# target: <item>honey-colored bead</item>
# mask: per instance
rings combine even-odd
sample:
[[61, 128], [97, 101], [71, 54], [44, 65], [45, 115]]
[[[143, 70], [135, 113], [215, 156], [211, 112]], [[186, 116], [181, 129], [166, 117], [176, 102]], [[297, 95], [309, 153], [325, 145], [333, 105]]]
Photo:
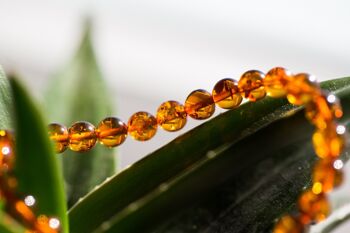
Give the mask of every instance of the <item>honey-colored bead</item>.
[[303, 105], [308, 103], [313, 100], [314, 96], [320, 95], [320, 89], [317, 83], [316, 84], [316, 79], [312, 75], [304, 73], [302, 73], [294, 75], [290, 82], [288, 82], [287, 87], [287, 98], [290, 103], [296, 105]]
[[345, 131], [343, 130], [344, 132], [339, 132], [339, 128], [344, 126], [329, 125], [326, 129], [322, 130], [319, 129], [315, 131], [312, 137], [312, 140], [315, 152], [320, 158], [325, 159], [330, 159], [338, 157], [341, 153], [344, 147], [345, 143], [345, 134], [344, 136]]
[[300, 197], [298, 203], [299, 209], [302, 215], [302, 220], [301, 220], [303, 224], [308, 224], [313, 221], [318, 222], [323, 221], [330, 213], [330, 206], [325, 194], [318, 194], [318, 195], [314, 193], [310, 190], [306, 190]]
[[131, 116], [128, 122], [128, 132], [130, 136], [136, 140], [141, 141], [145, 141], [151, 139], [155, 134], [157, 130], [157, 122], [156, 118], [152, 115], [146, 112], [141, 112], [136, 113]]
[[13, 137], [11, 132], [6, 130], [0, 130], [0, 170], [3, 171], [8, 171], [12, 169], [13, 168], [14, 160], [14, 151], [13, 153], [14, 144]]
[[12, 213], [21, 219], [23, 219], [28, 223], [34, 223], [36, 220], [35, 214], [34, 213], [29, 206], [28, 206], [21, 200], [15, 200], [15, 202], [13, 203], [7, 203], [11, 205], [11, 204], [14, 205], [10, 207]]
[[84, 152], [89, 150], [96, 144], [97, 138], [95, 130], [95, 128], [91, 123], [83, 121], [80, 121], [75, 123], [70, 127], [68, 131], [69, 135], [69, 148], [74, 151], [79, 152]]
[[100, 122], [97, 128], [97, 136], [100, 143], [101, 144], [107, 147], [115, 147], [121, 144], [126, 140], [127, 134], [128, 133], [126, 124], [119, 119], [114, 117], [107, 117]]
[[302, 233], [303, 231], [303, 226], [299, 220], [297, 218], [287, 215], [288, 216], [283, 216], [276, 224], [273, 230], [273, 233]]
[[55, 219], [55, 221], [51, 221], [54, 219], [53, 218], [49, 219], [46, 215], [39, 215], [35, 223], [35, 228], [36, 228], [38, 232], [49, 233], [59, 233], [60, 223], [58, 219]]
[[287, 92], [286, 86], [291, 80], [291, 73], [287, 70], [285, 68], [279, 67], [275, 67], [268, 72], [263, 80], [263, 83], [266, 91], [269, 96], [276, 98], [278, 98], [286, 96]]
[[265, 89], [263, 85], [263, 79], [265, 75], [261, 72], [256, 70], [251, 70], [246, 72], [241, 76], [241, 77], [238, 83], [238, 87], [241, 92], [243, 93], [244, 97], [249, 99], [250, 101], [254, 102], [265, 97], [266, 93]]
[[167, 131], [176, 131], [182, 129], [185, 125], [187, 121], [187, 114], [183, 105], [175, 101], [169, 101], [162, 103], [159, 107], [157, 111], [157, 116], [156, 114], [157, 121], [160, 127]]
[[315, 96], [314, 98], [311, 102], [307, 104], [305, 110], [306, 118], [319, 129], [325, 129], [328, 125], [332, 123], [335, 118], [340, 118], [343, 114], [343, 112], [338, 100], [333, 94], [326, 96], [327, 95], [323, 95]]
[[61, 153], [67, 149], [69, 142], [69, 136], [68, 131], [66, 127], [60, 124], [56, 123], [52, 123], [48, 125], [48, 134], [50, 139], [54, 144], [54, 148], [56, 152], [57, 153]]
[[226, 109], [232, 109], [238, 107], [242, 101], [242, 97], [240, 93], [238, 88], [233, 79], [225, 78], [227, 79], [223, 79], [216, 83], [216, 84], [213, 89], [212, 94], [213, 99], [216, 104], [220, 107]]
[[334, 161], [332, 160], [328, 160], [322, 159], [318, 161], [317, 162], [313, 169], [313, 184], [312, 189], [313, 193], [317, 194], [330, 192], [331, 191], [336, 187], [337, 187], [342, 183], [343, 179], [343, 174], [341, 170], [335, 168], [334, 165]]
[[206, 119], [212, 116], [215, 110], [215, 105], [213, 101], [213, 99], [210, 93], [204, 90], [200, 89], [199, 89], [190, 93], [185, 102], [185, 110], [188, 115], [193, 118], [199, 120]]

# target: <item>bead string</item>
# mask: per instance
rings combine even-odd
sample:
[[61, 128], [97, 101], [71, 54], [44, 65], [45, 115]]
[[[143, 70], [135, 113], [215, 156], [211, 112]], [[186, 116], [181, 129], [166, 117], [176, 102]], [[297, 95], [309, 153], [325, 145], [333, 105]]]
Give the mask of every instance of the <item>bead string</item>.
[[215, 110], [215, 105], [225, 109], [235, 109], [241, 104], [243, 97], [253, 102], [261, 99], [268, 95], [274, 98], [286, 97], [291, 104], [305, 106], [306, 117], [316, 128], [312, 140], [315, 152], [320, 159], [314, 167], [311, 188], [303, 192], [298, 200], [299, 212], [297, 216], [284, 216], [277, 222], [274, 229], [274, 233], [293, 233], [304, 232], [305, 227], [312, 222], [320, 222], [329, 215], [330, 209], [326, 194], [341, 183], [343, 175], [341, 169], [343, 165], [342, 161], [338, 159], [345, 145], [345, 127], [335, 121], [343, 115], [341, 107], [336, 97], [321, 90], [314, 76], [304, 73], [293, 75], [284, 68], [278, 67], [272, 69], [266, 74], [256, 70], [247, 71], [240, 78], [238, 83], [231, 79], [223, 79], [216, 83], [211, 93], [201, 89], [191, 92], [183, 105], [175, 101], [168, 101], [161, 104], [157, 111], [156, 117], [146, 112], [137, 112], [130, 117], [127, 125], [117, 118], [109, 117], [101, 121], [96, 130], [93, 125], [87, 122], [76, 122], [68, 129], [63, 125], [55, 123], [49, 125], [49, 136], [56, 146], [56, 151], [60, 153], [69, 148], [74, 151], [83, 152], [91, 149], [97, 141], [108, 147], [115, 147], [124, 142], [128, 134], [135, 140], [144, 141], [151, 139], [155, 134], [158, 126], [167, 131], [177, 131], [184, 127], [188, 116], [198, 120], [206, 119], [212, 116]]
[[17, 181], [13, 173], [13, 168], [15, 160], [14, 141], [12, 133], [6, 130], [0, 130], [0, 200], [4, 202], [4, 206], [7, 213], [12, 217], [20, 222], [27, 228], [25, 233], [58, 233], [60, 229], [60, 222], [56, 217], [49, 218], [45, 215], [41, 214], [36, 216], [33, 209], [35, 207], [36, 201], [35, 197], [31, 195], [28, 195], [23, 198], [20, 198], [16, 191], [17, 185]]
[[320, 158], [313, 171], [313, 182], [311, 188], [303, 192], [299, 198], [299, 214], [295, 216], [286, 215], [277, 222], [274, 229], [275, 233], [292, 233], [304, 232], [305, 227], [312, 222], [320, 222], [329, 215], [330, 209], [326, 194], [342, 182], [342, 162], [338, 158], [345, 146], [345, 127], [335, 121], [343, 115], [341, 107], [336, 97], [321, 90], [314, 76], [304, 73], [293, 75], [284, 68], [278, 67], [272, 69], [266, 74], [256, 70], [247, 71], [241, 77], [238, 83], [232, 79], [223, 79], [216, 83], [213, 89], [212, 94], [204, 90], [200, 89], [191, 92], [183, 105], [175, 101], [168, 101], [161, 104], [157, 111], [156, 117], [147, 112], [137, 112], [130, 117], [127, 125], [116, 117], [109, 117], [102, 120], [96, 129], [91, 123], [83, 121], [76, 122], [68, 129], [63, 125], [56, 123], [50, 124], [48, 132], [50, 139], [54, 142], [56, 151], [60, 153], [69, 148], [74, 151], [83, 152], [90, 150], [98, 141], [103, 145], [109, 147], [116, 147], [123, 143], [129, 134], [135, 140], [144, 141], [149, 140], [155, 135], [158, 126], [167, 131], [177, 131], [183, 128], [187, 120], [187, 116], [199, 120], [206, 119], [212, 116], [215, 110], [215, 104], [224, 109], [234, 109], [240, 105], [244, 97], [253, 102], [261, 99], [268, 95], [274, 98], [286, 97], [291, 104], [305, 106], [307, 119], [316, 127], [312, 140], [316, 155]]

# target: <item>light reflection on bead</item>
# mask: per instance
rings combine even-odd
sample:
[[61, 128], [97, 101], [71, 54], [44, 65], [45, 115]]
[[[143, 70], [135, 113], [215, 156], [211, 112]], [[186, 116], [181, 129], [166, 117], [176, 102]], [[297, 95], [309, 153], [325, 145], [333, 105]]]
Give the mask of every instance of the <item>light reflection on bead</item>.
[[210, 93], [204, 90], [200, 89], [199, 89], [190, 93], [187, 98], [184, 105], [186, 113], [191, 117], [195, 119], [200, 120], [206, 119], [212, 116], [215, 110], [215, 105], [212, 97]]
[[157, 128], [157, 121], [155, 117], [149, 113], [140, 111], [136, 113], [131, 116], [128, 122], [128, 132], [131, 137], [136, 140], [141, 141], [145, 141], [150, 139], [156, 134]]
[[95, 128], [91, 123], [83, 121], [80, 121], [75, 123], [68, 129], [69, 135], [69, 148], [74, 151], [79, 152], [84, 152], [90, 150], [95, 144], [97, 140], [95, 129]]
[[24, 198], [24, 203], [29, 207], [34, 206], [35, 202], [36, 202], [35, 198], [31, 195], [29, 195]]
[[177, 131], [183, 128], [185, 125], [187, 121], [187, 114], [183, 105], [182, 105], [176, 101], [168, 101], [163, 103], [159, 106], [159, 107], [157, 111], [157, 116], [156, 114], [157, 121], [160, 127], [167, 131], [174, 132], [172, 131]]
[[213, 89], [212, 94], [214, 102], [220, 107], [226, 109], [232, 109], [238, 107], [242, 101], [242, 97], [240, 93], [238, 88], [233, 79], [225, 78], [227, 79], [223, 79], [216, 83]]
[[344, 163], [339, 159], [337, 160], [335, 160], [333, 164], [333, 167], [338, 170], [342, 169], [344, 165]]
[[101, 144], [107, 147], [114, 147], [118, 146], [124, 142], [127, 136], [127, 128], [126, 124], [119, 119], [114, 117], [107, 117], [100, 122], [97, 129], [97, 133], [98, 139], [100, 143]]
[[346, 131], [346, 127], [343, 125], [338, 125], [336, 128], [336, 130], [337, 134], [342, 135], [344, 135]]
[[48, 125], [48, 134], [50, 139], [54, 144], [55, 149], [56, 153], [60, 153], [64, 152], [67, 148], [69, 143], [69, 136], [68, 131], [66, 127], [60, 124], [56, 123], [52, 123]]
[[266, 76], [260, 71], [255, 70], [251, 70], [246, 72], [240, 77], [240, 79], [238, 83], [238, 87], [241, 92], [244, 96], [244, 97], [250, 99], [248, 100], [254, 102], [265, 97], [266, 93], [265, 89], [263, 85], [263, 78]]
[[58, 229], [60, 226], [60, 221], [56, 218], [50, 218], [49, 222], [49, 226], [53, 229]]
[[279, 67], [275, 67], [268, 72], [263, 80], [263, 83], [265, 88], [268, 95], [275, 98], [278, 98], [286, 96], [287, 92], [286, 88], [287, 84], [291, 81], [291, 73], [287, 70], [285, 68]]

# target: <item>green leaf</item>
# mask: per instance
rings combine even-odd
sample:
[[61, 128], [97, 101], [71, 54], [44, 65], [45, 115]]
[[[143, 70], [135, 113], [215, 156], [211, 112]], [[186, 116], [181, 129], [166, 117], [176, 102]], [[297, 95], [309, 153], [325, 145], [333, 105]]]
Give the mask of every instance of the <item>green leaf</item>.
[[[224, 113], [181, 136], [162, 148], [154, 152], [106, 182], [74, 206], [69, 212], [72, 233], [85, 232], [139, 232], [140, 228], [144, 232], [161, 227], [158, 232], [192, 232], [202, 232], [204, 228], [210, 232], [225, 232], [225, 227], [228, 232], [262, 232], [271, 226], [273, 219], [283, 212], [294, 203], [300, 190], [309, 180], [310, 167], [315, 159], [310, 142], [312, 128], [301, 112], [296, 113], [300, 108], [291, 107], [284, 99], [267, 98], [256, 103], [248, 103], [235, 110]], [[324, 83], [324, 87], [333, 91], [350, 85], [350, 78], [346, 78]], [[350, 87], [337, 92], [344, 100], [350, 96]], [[350, 117], [349, 110], [346, 105], [346, 117]], [[169, 222], [178, 213], [179, 218]], [[189, 206], [194, 208], [186, 212]]]
[[0, 115], [0, 128], [3, 129], [8, 129], [12, 128], [11, 112], [12, 108], [12, 101], [10, 89], [8, 81], [4, 72], [1, 66], [0, 67], [0, 110], [1, 108]]
[[59, 170], [57, 160], [57, 156], [53, 151], [52, 146], [48, 138], [46, 125], [40, 113], [28, 94], [15, 78], [10, 78], [10, 84], [13, 95], [15, 117], [14, 121], [16, 136], [16, 159], [15, 174], [17, 178], [19, 187], [19, 193], [26, 195], [33, 195], [36, 199], [36, 212], [39, 214], [46, 214], [48, 217], [53, 216], [59, 218], [61, 222], [62, 232], [68, 232], [68, 221], [66, 211], [66, 205], [63, 187], [63, 178]]
[[[70, 65], [57, 77], [53, 81], [48, 92], [46, 105], [49, 113], [51, 122], [58, 122], [69, 126], [74, 122], [80, 120], [88, 121], [96, 125], [103, 119], [112, 114], [111, 102], [94, 54], [90, 37], [90, 28], [88, 27], [82, 40], [80, 47]], [[69, 206], [73, 205], [78, 199], [115, 172], [115, 154], [113, 150], [97, 145], [94, 149], [86, 153], [82, 154], [70, 151], [66, 151], [63, 155], [63, 168], [66, 185]]]
[[16, 233], [13, 231], [7, 226], [2, 223], [0, 223], [0, 232], [3, 233]]
[[0, 220], [0, 232], [3, 233], [24, 233], [25, 231], [25, 229], [23, 225], [22, 225], [6, 213], [1, 213]]

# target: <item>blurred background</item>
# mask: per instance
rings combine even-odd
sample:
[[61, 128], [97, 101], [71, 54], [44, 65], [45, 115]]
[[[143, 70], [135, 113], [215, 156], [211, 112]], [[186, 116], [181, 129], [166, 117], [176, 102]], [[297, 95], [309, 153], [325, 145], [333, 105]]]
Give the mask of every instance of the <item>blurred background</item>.
[[[250, 69], [258, 69], [265, 72], [274, 66], [283, 66], [294, 72], [304, 71], [315, 74], [321, 80], [336, 78], [350, 75], [350, 13], [350, 2], [345, 0], [331, 1], [314, 0], [308, 1], [298, 0], [280, 1], [276, 0], [250, 1], [161, 0], [135, 1], [90, 0], [60, 1], [37, 0], [25, 1], [14, 0], [8, 1], [0, 0], [0, 63], [6, 70], [19, 72], [32, 93], [41, 101], [49, 80], [52, 76], [65, 67], [72, 57], [80, 41], [84, 21], [88, 15], [93, 21], [93, 40], [96, 54], [117, 111], [116, 115], [125, 121], [136, 111], [143, 110], [154, 113], [161, 102], [172, 99], [182, 102], [192, 90], [202, 88], [210, 91], [217, 81], [226, 77], [238, 79], [242, 73]], [[128, 139], [119, 150], [119, 166], [123, 168], [150, 152], [163, 145], [179, 134], [200, 123], [190, 120], [185, 129], [178, 133], [168, 134], [160, 131], [151, 142], [143, 143]], [[217, 109], [217, 114], [224, 110]]]

